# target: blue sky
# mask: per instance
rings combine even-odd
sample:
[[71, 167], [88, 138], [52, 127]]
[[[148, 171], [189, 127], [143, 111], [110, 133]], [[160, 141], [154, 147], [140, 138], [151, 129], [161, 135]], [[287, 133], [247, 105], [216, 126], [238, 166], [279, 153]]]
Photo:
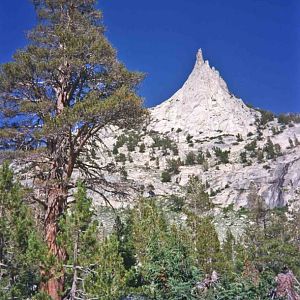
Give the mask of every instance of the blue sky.
[[[202, 48], [205, 56], [219, 71], [233, 93], [240, 97], [247, 103], [276, 112], [300, 112], [300, 0], [150, 0], [101, 0], [98, 6], [103, 12], [108, 38], [118, 50], [119, 58], [131, 69], [145, 72], [147, 76], [138, 92], [145, 98], [145, 106], [152, 106], [169, 98], [183, 83], [192, 69], [197, 49]], [[0, 0], [0, 63], [8, 61], [15, 50], [27, 44], [24, 36], [26, 31], [35, 25], [35, 17], [30, 0]]]

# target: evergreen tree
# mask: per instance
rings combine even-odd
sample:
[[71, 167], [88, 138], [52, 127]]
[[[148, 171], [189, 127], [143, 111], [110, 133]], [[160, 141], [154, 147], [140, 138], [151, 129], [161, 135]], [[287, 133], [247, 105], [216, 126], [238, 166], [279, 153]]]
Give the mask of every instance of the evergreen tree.
[[188, 237], [185, 231], [180, 230], [176, 225], [172, 226], [168, 223], [166, 215], [153, 201], [141, 201], [137, 207], [131, 212], [130, 221], [130, 232], [131, 244], [137, 260], [138, 270], [142, 279], [140, 284], [141, 286], [140, 293], [151, 297], [151, 299], [175, 299], [179, 300], [188, 299], [193, 299], [191, 292], [193, 286], [199, 278], [200, 274], [193, 266], [192, 256], [190, 252], [191, 248]]
[[38, 290], [41, 280], [39, 266], [41, 262], [47, 262], [47, 255], [46, 246], [42, 241], [41, 235], [36, 227], [32, 213], [23, 200], [25, 193], [21, 188], [19, 184], [13, 181], [13, 174], [6, 163], [1, 167], [0, 174], [0, 299], [16, 299], [37, 296]]
[[[27, 47], [16, 52], [12, 62], [3, 64], [0, 69], [0, 104], [3, 120], [0, 135], [1, 148], [16, 150], [17, 158], [24, 158], [26, 163], [32, 163], [31, 169], [37, 179], [34, 183], [40, 183], [35, 188], [36, 193], [35, 198], [45, 209], [44, 232], [49, 251], [61, 261], [65, 262], [68, 255], [65, 248], [57, 243], [59, 229], [57, 220], [65, 213], [68, 191], [74, 184], [71, 179], [75, 167], [81, 170], [94, 183], [103, 184], [100, 169], [94, 160], [81, 158], [92, 157], [91, 150], [97, 146], [96, 135], [106, 124], [113, 124], [122, 127], [131, 125], [137, 122], [142, 113], [140, 98], [136, 96], [135, 89], [141, 78], [141, 74], [129, 72], [116, 58], [116, 53], [104, 36], [104, 28], [102, 24], [101, 13], [95, 9], [95, 0], [33, 0], [38, 18], [38, 26], [29, 33], [29, 43]], [[43, 288], [54, 300], [61, 300], [61, 293], [64, 289], [64, 270], [53, 270], [47, 275], [49, 279]]]
[[193, 255], [195, 260], [195, 264], [199, 269], [204, 271], [206, 274], [210, 274], [214, 271], [219, 272], [225, 270], [224, 263], [224, 257], [222, 253], [221, 247], [216, 230], [211, 217], [204, 217], [200, 218], [194, 214], [190, 214], [189, 217], [188, 222], [190, 229], [190, 234], [192, 239], [193, 245]]
[[60, 226], [59, 242], [64, 244], [69, 257], [67, 263], [65, 294], [66, 298], [71, 300], [80, 299], [89, 299], [95, 297], [102, 299], [116, 299], [125, 292], [125, 269], [123, 264], [123, 260], [119, 253], [119, 242], [114, 234], [109, 237], [102, 237], [99, 231], [99, 224], [94, 218], [94, 211], [92, 205], [92, 199], [88, 197], [86, 189], [82, 182], [78, 182], [77, 191], [74, 196], [75, 200], [66, 216], [61, 219]]
[[186, 201], [189, 209], [196, 213], [203, 215], [207, 214], [212, 209], [213, 205], [211, 201], [207, 192], [205, 192], [205, 187], [200, 181], [198, 177], [191, 177], [188, 183], [186, 190]]
[[276, 153], [274, 145], [271, 139], [269, 138], [271, 137], [268, 137], [266, 145], [264, 146], [264, 150], [266, 153], [267, 159], [274, 159], [276, 157]]

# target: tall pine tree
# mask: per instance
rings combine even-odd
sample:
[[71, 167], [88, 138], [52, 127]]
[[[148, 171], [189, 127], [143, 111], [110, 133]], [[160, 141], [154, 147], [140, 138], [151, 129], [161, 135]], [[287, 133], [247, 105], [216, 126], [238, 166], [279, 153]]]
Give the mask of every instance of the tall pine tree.
[[[75, 168], [84, 172], [89, 180], [87, 186], [97, 183], [102, 186], [105, 182], [100, 168], [96, 163], [85, 160], [90, 151], [94, 151], [96, 135], [102, 128], [110, 124], [122, 127], [131, 125], [136, 122], [143, 113], [140, 99], [135, 93], [136, 86], [142, 78], [142, 74], [129, 72], [116, 58], [116, 52], [105, 38], [100, 11], [95, 9], [95, 0], [33, 0], [38, 19], [38, 25], [28, 34], [29, 42], [28, 46], [14, 54], [12, 62], [4, 64], [0, 67], [0, 108], [3, 121], [0, 132], [0, 147], [15, 151], [18, 158], [24, 158], [23, 163], [30, 163], [32, 173], [35, 179], [35, 198], [44, 208], [44, 234], [50, 253], [63, 263], [67, 257], [65, 246], [57, 243], [59, 217], [66, 212], [68, 192], [74, 185], [71, 178]], [[42, 289], [54, 299], [60, 300], [64, 285], [64, 270], [53, 269], [45, 276], [49, 278]]]

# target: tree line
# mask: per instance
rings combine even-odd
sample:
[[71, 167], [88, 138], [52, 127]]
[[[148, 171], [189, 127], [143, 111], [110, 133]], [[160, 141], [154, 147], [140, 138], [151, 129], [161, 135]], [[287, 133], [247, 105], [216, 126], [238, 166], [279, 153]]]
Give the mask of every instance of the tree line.
[[[12, 172], [5, 163], [0, 172], [0, 299], [52, 299], [43, 287], [48, 278], [50, 270], [64, 270], [65, 278], [64, 286], [58, 295], [63, 299], [105, 299], [109, 300], [134, 299], [254, 299], [270, 299], [270, 293], [276, 289], [275, 277], [286, 268], [293, 271], [295, 277], [300, 276], [299, 229], [300, 213], [289, 214], [285, 209], [270, 210], [263, 207], [258, 196], [252, 192], [252, 207], [244, 211], [248, 221], [243, 233], [237, 238], [231, 232], [229, 226], [225, 239], [221, 242], [217, 232], [208, 197], [198, 181], [190, 182], [183, 205], [175, 210], [165, 200], [153, 199], [140, 199], [133, 208], [125, 210], [116, 214], [111, 234], [104, 235], [91, 198], [88, 197], [86, 188], [82, 182], [78, 182], [74, 200], [69, 207], [68, 213], [60, 217], [57, 243], [64, 246], [66, 253], [66, 260], [62, 261], [50, 251], [43, 235], [43, 230], [36, 218], [34, 207], [27, 202], [28, 191], [14, 180]], [[213, 273], [216, 278], [212, 280]]]

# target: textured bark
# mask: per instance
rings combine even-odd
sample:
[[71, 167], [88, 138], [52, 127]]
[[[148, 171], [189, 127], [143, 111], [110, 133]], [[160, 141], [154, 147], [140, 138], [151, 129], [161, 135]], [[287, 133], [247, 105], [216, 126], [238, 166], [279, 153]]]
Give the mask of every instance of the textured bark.
[[[64, 211], [66, 206], [67, 192], [65, 188], [59, 186], [55, 186], [49, 191], [48, 202], [48, 207], [46, 212], [45, 221], [45, 238], [50, 254], [54, 255], [60, 262], [64, 262], [66, 259], [66, 252], [64, 248], [57, 243], [58, 228], [58, 224], [59, 218]], [[61, 300], [64, 289], [64, 284], [65, 278], [63, 269], [59, 270], [54, 266], [50, 270], [42, 272], [47, 281], [43, 283], [41, 289], [46, 293], [54, 300]]]

